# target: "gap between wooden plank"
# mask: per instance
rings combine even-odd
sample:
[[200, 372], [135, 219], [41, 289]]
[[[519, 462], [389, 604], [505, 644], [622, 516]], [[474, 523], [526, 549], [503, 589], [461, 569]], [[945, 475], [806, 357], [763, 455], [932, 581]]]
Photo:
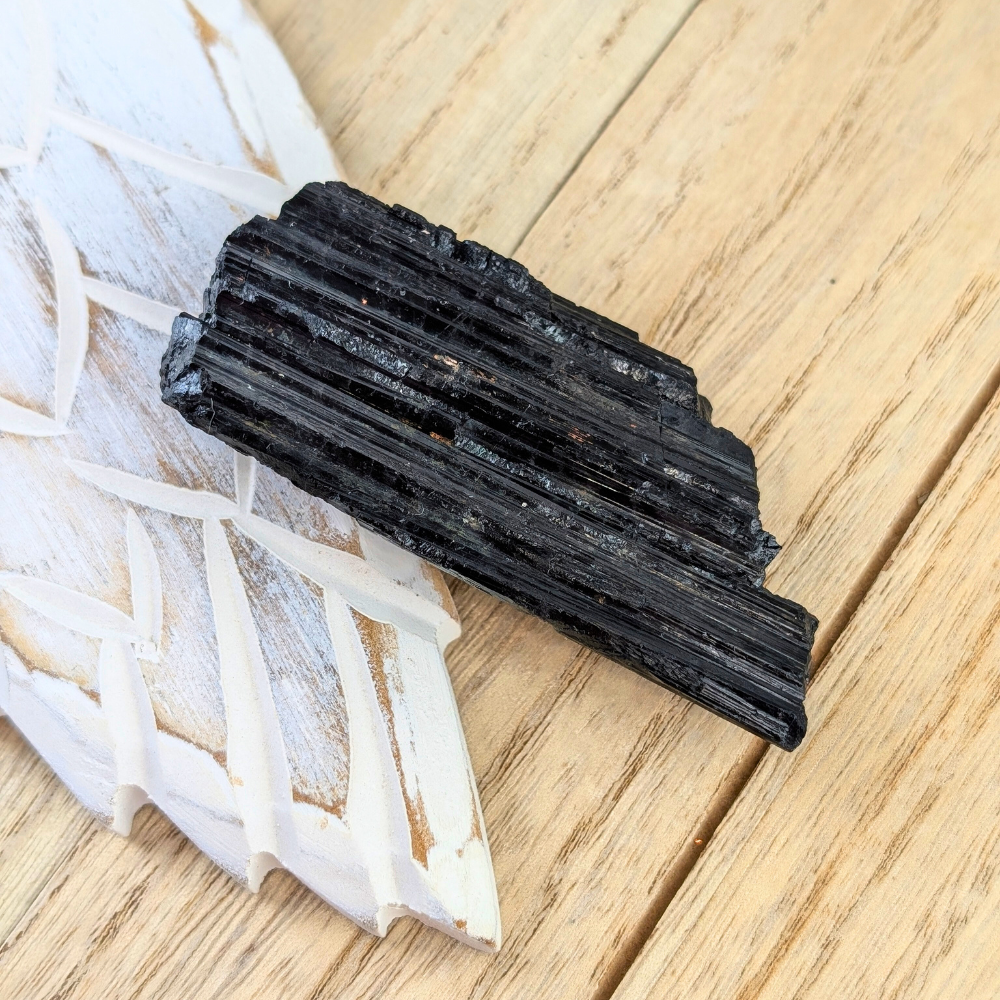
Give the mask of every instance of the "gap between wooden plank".
[[508, 256], [515, 259], [522, 244], [580, 166], [593, 147], [600, 139], [610, 124], [638, 88], [699, 5], [702, 0], [693, 0], [635, 79], [601, 123], [589, 141], [582, 148], [564, 175], [554, 187], [517, 239]]
[[[825, 641], [814, 649], [810, 681], [815, 679], [837, 641], [847, 628], [868, 592], [884, 569], [916, 516], [953, 461], [961, 446], [1000, 389], [1000, 363], [999, 361], [974, 397], [944, 444], [919, 481], [915, 493], [899, 512], [835, 615]], [[666, 876], [660, 890], [638, 920], [632, 932], [624, 941], [593, 996], [593, 1000], [610, 1000], [674, 898], [694, 868], [711, 838], [750, 780], [770, 748], [762, 739], [747, 751], [726, 783], [710, 804], [702, 821]]]

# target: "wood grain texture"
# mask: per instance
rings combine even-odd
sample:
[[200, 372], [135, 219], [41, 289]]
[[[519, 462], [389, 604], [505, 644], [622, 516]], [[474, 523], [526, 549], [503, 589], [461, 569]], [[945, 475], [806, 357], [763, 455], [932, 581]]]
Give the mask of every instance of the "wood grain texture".
[[[648, 339], [694, 365], [721, 424], [750, 439], [760, 459], [764, 525], [786, 544], [768, 584], [819, 611], [828, 637], [872, 575], [872, 554], [891, 543], [995, 378], [997, 230], [996, 13], [986, 2], [865, 4], [859, 0], [740, 4], [706, 0], [677, 35], [515, 255], [558, 291], [634, 326]], [[459, 587], [466, 636], [448, 659], [491, 837], [507, 941], [499, 956], [484, 960], [405, 922], [375, 945], [280, 876], [271, 876], [256, 901], [195, 877], [186, 886], [140, 869], [133, 858], [101, 852], [59, 873], [59, 908], [39, 899], [0, 958], [0, 973], [26, 997], [65, 982], [64, 996], [91, 997], [95, 991], [171, 996], [196, 983], [205, 995], [266, 996], [279, 984], [290, 997], [585, 996], [599, 993], [678, 862], [689, 855], [702, 820], [717, 813], [756, 747], [755, 741], [587, 653], [512, 610]], [[413, 203], [440, 223], [476, 219], [476, 191], [454, 187], [454, 199]], [[434, 188], [436, 163], [411, 161], [381, 196]], [[337, 112], [337, 86], [315, 89], [305, 86], [329, 128]], [[93, 946], [112, 916], [118, 937], [135, 940], [131, 951]], [[96, 871], [118, 890], [92, 917]], [[143, 826], [143, 845], [167, 835], [161, 820]], [[738, 964], [741, 956], [711, 940], [711, 956]], [[374, 122], [352, 141], [381, 142]], [[382, 92], [380, 114], [396, 111], [393, 95]], [[310, 53], [322, 52], [322, 37], [299, 43]]]
[[814, 731], [794, 757], [768, 753], [615, 997], [727, 997], [735, 1000], [797, 997], [994, 998], [1000, 978], [1000, 796], [995, 749], [1000, 738], [1000, 604], [996, 583], [1000, 569], [1000, 401], [998, 396], [921, 512], [811, 688]]
[[505, 254], [511, 251], [698, 0], [379, 0], [371, 4], [342, 0], [254, 0], [259, 11], [274, 33], [328, 134], [349, 182], [384, 201], [399, 202]]
[[75, 850], [81, 841], [100, 829], [96, 821], [76, 805], [71, 796], [7, 720], [3, 718], [0, 722], [0, 759], [3, 763], [3, 779], [0, 783], [0, 939], [5, 941], [31, 903], [43, 889], [52, 871]]

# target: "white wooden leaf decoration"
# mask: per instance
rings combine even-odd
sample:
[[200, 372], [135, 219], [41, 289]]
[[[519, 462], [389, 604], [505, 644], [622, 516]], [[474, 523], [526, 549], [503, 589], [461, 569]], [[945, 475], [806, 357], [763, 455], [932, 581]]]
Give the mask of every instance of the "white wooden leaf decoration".
[[160, 568], [152, 541], [134, 511], [130, 507], [127, 516], [128, 561], [130, 574], [133, 617], [137, 630], [142, 640], [136, 647], [137, 654], [151, 660], [158, 660], [158, 650], [162, 635], [162, 589]]
[[0, 433], [4, 432], [26, 436], [39, 437], [45, 437], [63, 433], [66, 429], [54, 419], [50, 418], [7, 400], [0, 398]]
[[205, 519], [212, 518], [231, 518], [239, 515], [239, 505], [224, 497], [204, 490], [194, 490], [145, 479], [122, 471], [75, 460], [68, 460], [66, 464], [82, 478], [124, 499], [182, 517]]
[[409, 913], [479, 948], [497, 948], [501, 935], [495, 885], [475, 785], [442, 652], [461, 629], [440, 576], [420, 561], [192, 428], [159, 402], [158, 366], [172, 319], [181, 308], [194, 312], [225, 234], [257, 212], [273, 213], [304, 181], [336, 177], [334, 161], [278, 49], [240, 0], [161, 0], [56, 0], [26, 4], [0, 0], [0, 470], [0, 706], [83, 803], [118, 833], [128, 833], [136, 809], [151, 801], [231, 875], [255, 890], [270, 867], [282, 866], [362, 926], [382, 935], [395, 917]]
[[295, 848], [291, 817], [292, 794], [280, 725], [251, 610], [236, 561], [233, 557], [221, 523], [210, 519], [204, 523], [205, 556], [209, 590], [215, 615], [221, 679], [227, 721], [227, 768], [244, 825], [250, 852], [248, 879], [252, 888], [257, 888], [266, 872]]
[[95, 638], [112, 639], [128, 642], [140, 641], [141, 637], [133, 620], [114, 607], [101, 601], [53, 583], [14, 574], [2, 574], [0, 578], [0, 585], [10, 594], [29, 607], [64, 626]]
[[55, 417], [58, 424], [65, 425], [68, 419], [88, 348], [89, 324], [87, 301], [84, 292], [78, 255], [67, 234], [41, 201], [35, 201], [35, 211], [47, 248], [55, 280], [56, 306], [58, 317], [58, 348], [55, 373]]

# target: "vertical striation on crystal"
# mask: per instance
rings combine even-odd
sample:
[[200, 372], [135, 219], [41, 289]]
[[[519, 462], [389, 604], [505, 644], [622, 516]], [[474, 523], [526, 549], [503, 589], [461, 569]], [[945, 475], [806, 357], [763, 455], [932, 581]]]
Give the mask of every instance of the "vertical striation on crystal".
[[760, 524], [754, 455], [737, 437], [710, 423], [710, 408], [688, 366], [641, 343], [634, 332], [552, 293], [520, 265], [398, 206], [389, 207], [341, 183], [311, 184], [285, 204], [277, 221], [259, 217], [233, 231], [220, 253], [201, 319], [179, 316], [161, 370], [162, 398], [194, 424], [257, 459], [428, 561], [546, 620], [563, 633], [788, 750], [799, 744], [805, 732], [804, 691], [816, 620], [803, 608], [762, 588], [764, 570], [779, 548]]

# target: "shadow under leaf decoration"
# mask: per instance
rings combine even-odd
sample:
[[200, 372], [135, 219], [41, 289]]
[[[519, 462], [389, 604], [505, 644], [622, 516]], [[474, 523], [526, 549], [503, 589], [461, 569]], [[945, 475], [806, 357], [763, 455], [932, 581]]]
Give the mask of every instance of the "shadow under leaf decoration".
[[[481, 949], [499, 947], [500, 925], [494, 878], [476, 788], [442, 651], [461, 631], [450, 595], [436, 571], [267, 473], [259, 483], [256, 464], [187, 427], [158, 401], [157, 364], [174, 314], [195, 307], [223, 236], [257, 211], [272, 212], [306, 180], [337, 177], [333, 159], [280, 53], [257, 20], [238, 0], [171, 0], [139, 6], [124, 0], [48, 0], [17, 7], [0, 44], [0, 58], [16, 70], [0, 79], [0, 265], [7, 307], [0, 331], [0, 464], [5, 470], [0, 551], [0, 711], [8, 715], [83, 804], [119, 833], [128, 833], [136, 810], [151, 801], [218, 864], [255, 891], [268, 870], [280, 865], [366, 929], [383, 935], [394, 918], [408, 913]], [[194, 18], [213, 25], [208, 43]]]

